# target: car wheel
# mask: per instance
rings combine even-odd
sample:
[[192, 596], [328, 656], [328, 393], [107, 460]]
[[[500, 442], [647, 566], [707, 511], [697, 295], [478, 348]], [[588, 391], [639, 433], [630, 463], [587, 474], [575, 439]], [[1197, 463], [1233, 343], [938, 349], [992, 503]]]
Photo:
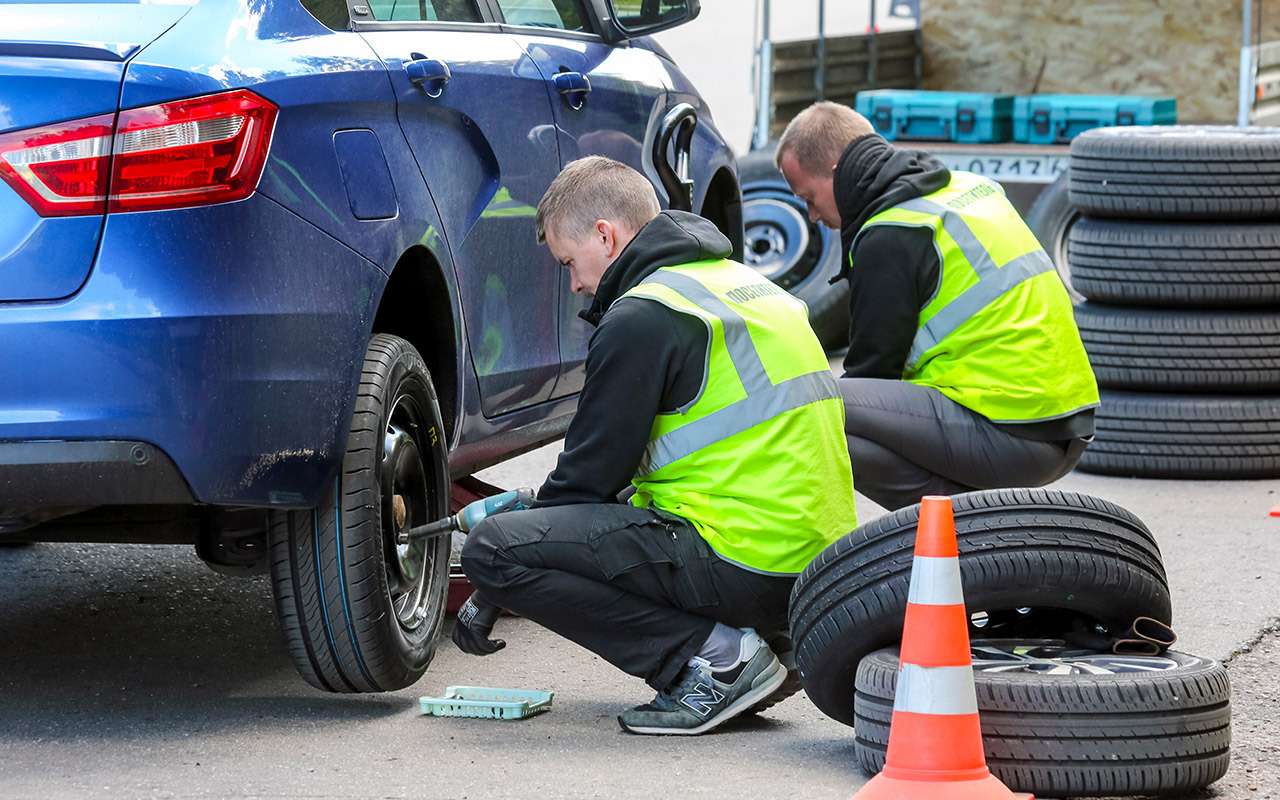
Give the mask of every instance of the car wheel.
[[304, 680], [319, 689], [335, 692], [389, 691], [411, 685], [424, 673], [433, 656], [443, 619], [448, 585], [449, 538], [439, 537], [402, 545], [397, 542], [398, 531], [444, 517], [448, 511], [448, 461], [439, 406], [426, 365], [415, 349], [403, 339], [382, 334], [374, 336], [367, 350], [342, 468], [319, 507], [309, 511], [273, 512], [271, 524], [272, 572], [278, 617], [290, 653]]
[[1239, 479], [1280, 477], [1280, 396], [1216, 396], [1170, 395], [1104, 391], [1095, 416], [1096, 435], [1077, 466], [1083, 471], [1116, 476], [1186, 479]]
[[1128, 218], [1197, 220], [1269, 218], [1280, 214], [1280, 128], [1242, 128], [1222, 126], [1140, 126], [1096, 129], [1084, 132], [1072, 141], [1069, 174], [1071, 204], [1087, 215]]
[[1123, 305], [1161, 307], [1252, 307], [1280, 305], [1280, 227], [1271, 224], [1191, 223], [1168, 224], [1085, 218], [1069, 230], [1069, 247], [1075, 288], [1092, 300]]
[[[1140, 615], [1168, 623], [1172, 617], [1170, 595], [1159, 550], [1147, 526], [1123, 508], [1087, 495], [1039, 489], [1003, 489], [956, 495], [953, 504], [965, 598], [975, 631], [988, 635], [1053, 636], [1069, 630], [1082, 619], [1110, 630], [1124, 630]], [[834, 719], [852, 725], [854, 717], [854, 679], [858, 664], [868, 652], [899, 642], [905, 615], [919, 506], [915, 504], [861, 526], [823, 550], [797, 579], [791, 596], [789, 616], [797, 663], [806, 693], [819, 709]]]
[[[1231, 733], [1230, 686], [1226, 668], [1212, 660], [1173, 651], [1154, 656], [1116, 655], [1075, 648], [1054, 640], [977, 640], [972, 641], [974, 678], [986, 757], [990, 770], [1013, 790], [1042, 797], [1176, 794], [1197, 790], [1221, 778], [1228, 768]], [[875, 651], [863, 659], [856, 674], [856, 759], [870, 775], [884, 767], [899, 666], [897, 647]]]
[[1280, 390], [1280, 317], [1271, 311], [1179, 310], [1119, 308], [1086, 301], [1075, 308], [1075, 316], [1082, 340], [1100, 386], [1113, 389], [1133, 389], [1166, 392], [1252, 392]]
[[805, 205], [792, 192], [773, 162], [773, 152], [771, 148], [750, 153], [739, 160], [739, 177], [743, 188], [744, 262], [807, 304], [811, 326], [826, 349], [838, 349], [848, 345], [849, 323], [849, 284], [844, 279], [833, 285], [829, 281], [840, 272], [842, 246], [838, 233], [808, 220]]

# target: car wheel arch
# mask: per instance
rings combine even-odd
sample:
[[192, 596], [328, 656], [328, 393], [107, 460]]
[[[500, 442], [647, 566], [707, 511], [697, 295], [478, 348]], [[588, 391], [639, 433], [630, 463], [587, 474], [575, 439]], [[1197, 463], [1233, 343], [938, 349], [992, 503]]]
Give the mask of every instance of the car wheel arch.
[[744, 239], [741, 190], [734, 172], [726, 166], [718, 169], [711, 177], [703, 194], [700, 215], [709, 220], [729, 239], [733, 246], [733, 259], [742, 261]]
[[405, 339], [422, 355], [434, 380], [448, 441], [453, 443], [460, 425], [461, 399], [461, 365], [464, 346], [457, 292], [439, 260], [427, 247], [416, 245], [403, 252], [384, 287], [375, 312], [371, 336], [380, 333], [395, 335]]

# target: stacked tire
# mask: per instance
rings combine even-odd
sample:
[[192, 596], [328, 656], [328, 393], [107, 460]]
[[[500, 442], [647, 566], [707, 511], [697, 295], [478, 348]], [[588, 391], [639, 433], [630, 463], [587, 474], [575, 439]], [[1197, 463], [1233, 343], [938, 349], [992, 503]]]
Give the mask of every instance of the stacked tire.
[[[1211, 660], [1170, 650], [1158, 655], [1118, 656], [1081, 642], [1079, 631], [1105, 639], [1119, 635], [1139, 616], [1170, 624], [1172, 612], [1166, 573], [1153, 535], [1135, 515], [1116, 505], [1088, 495], [1042, 489], [1003, 489], [957, 495], [953, 501], [961, 573], [974, 660], [975, 683], [988, 765], [1011, 789], [1041, 796], [1096, 796], [1161, 794], [1196, 790], [1220, 778], [1228, 770], [1230, 737], [1230, 687], [1225, 667]], [[854, 727], [856, 760], [870, 774], [883, 768], [896, 687], [897, 652], [907, 605], [919, 505], [905, 508], [863, 525], [821, 552], [797, 580], [791, 596], [790, 631], [801, 684], [814, 704], [831, 718]]]
[[1082, 134], [1072, 142], [1068, 198], [1078, 217], [1066, 234], [1067, 274], [1074, 292], [1085, 299], [1075, 307], [1078, 325], [1102, 391], [1096, 438], [1080, 462], [1080, 469], [1106, 474], [1166, 478], [1263, 478], [1280, 476], [1280, 129], [1179, 126], [1099, 129]]

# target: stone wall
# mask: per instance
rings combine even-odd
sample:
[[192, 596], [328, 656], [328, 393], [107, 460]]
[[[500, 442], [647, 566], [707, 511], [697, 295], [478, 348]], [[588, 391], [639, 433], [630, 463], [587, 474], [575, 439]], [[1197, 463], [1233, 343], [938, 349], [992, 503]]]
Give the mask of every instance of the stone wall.
[[[925, 88], [1022, 94], [1031, 92], [1159, 95], [1177, 97], [1180, 122], [1233, 122], [1236, 116], [1243, 0], [1018, 0], [921, 0], [925, 58]], [[1265, 39], [1280, 39], [1280, 1], [1266, 0], [1263, 31]]]

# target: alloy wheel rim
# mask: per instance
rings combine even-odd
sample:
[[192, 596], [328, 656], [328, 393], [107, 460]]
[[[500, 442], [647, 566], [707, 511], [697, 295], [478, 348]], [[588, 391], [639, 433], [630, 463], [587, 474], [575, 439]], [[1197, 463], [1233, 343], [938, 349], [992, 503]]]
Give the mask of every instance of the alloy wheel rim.
[[970, 644], [974, 671], [994, 674], [1067, 675], [1116, 675], [1167, 671], [1178, 667], [1178, 662], [1165, 656], [1111, 654], [1071, 646], [1059, 641], [1033, 642], [975, 640]]

